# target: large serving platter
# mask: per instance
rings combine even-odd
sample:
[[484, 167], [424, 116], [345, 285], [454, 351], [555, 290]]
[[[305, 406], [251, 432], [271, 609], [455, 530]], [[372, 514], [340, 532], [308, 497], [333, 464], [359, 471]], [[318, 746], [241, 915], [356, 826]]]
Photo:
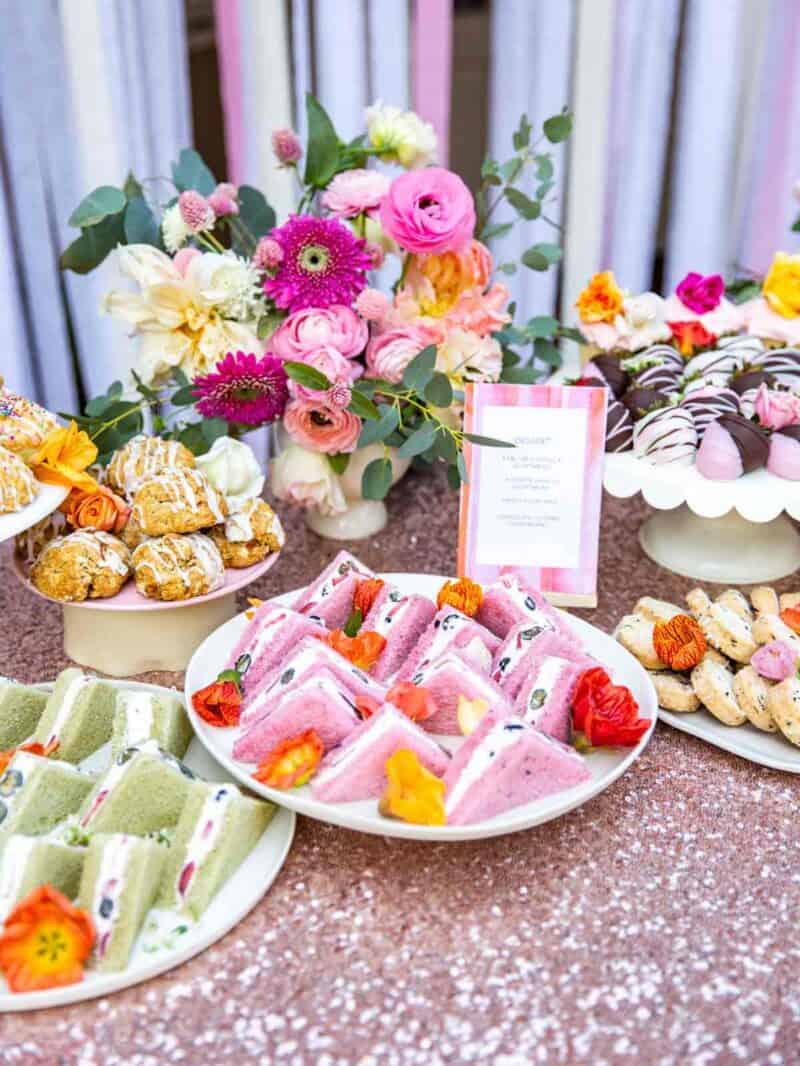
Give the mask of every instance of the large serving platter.
[[726, 725], [704, 710], [683, 714], [669, 711], [659, 708], [659, 719], [677, 729], [726, 751], [768, 768], [794, 773], [800, 773], [800, 749], [793, 746], [779, 733], [766, 733], [749, 724], [735, 727]]
[[[239, 729], [214, 728], [203, 721], [191, 708], [191, 694], [211, 682], [224, 667], [247, 622], [243, 613], [217, 629], [199, 647], [190, 662], [186, 675], [187, 704], [192, 723], [200, 740], [233, 777], [259, 794], [297, 812], [327, 823], [366, 833], [426, 841], [460, 841], [486, 838], [530, 828], [560, 816], [582, 805], [607, 788], [638, 758], [652, 734], [657, 712], [656, 694], [647, 673], [634, 658], [611, 637], [580, 619], [570, 616], [570, 623], [583, 641], [588, 652], [602, 663], [617, 683], [627, 685], [639, 704], [641, 716], [651, 719], [651, 725], [636, 747], [629, 749], [596, 751], [586, 757], [592, 776], [585, 784], [512, 810], [485, 822], [464, 826], [421, 826], [381, 817], [375, 801], [342, 804], [324, 803], [314, 799], [310, 786], [284, 791], [271, 789], [251, 779], [254, 765], [236, 762], [231, 753]], [[434, 599], [445, 578], [436, 575], [391, 573], [381, 576], [399, 586], [406, 594], [422, 594]], [[459, 738], [439, 737], [443, 745], [453, 751], [463, 741]], [[277, 598], [282, 603], [290, 603], [299, 593], [294, 591]]]
[[38, 492], [34, 500], [25, 507], [16, 512], [8, 514], [0, 514], [0, 543], [7, 541], [30, 528], [56, 510], [68, 495], [68, 488], [61, 486], [37, 482]]
[[[284, 808], [277, 811], [256, 847], [222, 889], [198, 922], [177, 938], [174, 947], [162, 945], [163, 932], [148, 930], [148, 921], [138, 939], [127, 967], [118, 973], [96, 974], [87, 969], [83, 982], [59, 988], [25, 993], [10, 993], [0, 974], [0, 1012], [14, 1012], [55, 1007], [104, 996], [150, 979], [180, 965], [218, 941], [247, 915], [267, 892], [287, 857], [293, 838], [296, 818], [293, 812]], [[211, 757], [204, 746], [193, 738], [183, 762], [200, 776], [211, 781], [230, 781], [229, 777]], [[110, 759], [110, 743], [82, 763], [81, 768], [96, 771], [105, 767]], [[175, 693], [153, 685], [127, 681], [110, 683], [119, 688]], [[178, 921], [174, 919], [166, 925], [177, 925]]]

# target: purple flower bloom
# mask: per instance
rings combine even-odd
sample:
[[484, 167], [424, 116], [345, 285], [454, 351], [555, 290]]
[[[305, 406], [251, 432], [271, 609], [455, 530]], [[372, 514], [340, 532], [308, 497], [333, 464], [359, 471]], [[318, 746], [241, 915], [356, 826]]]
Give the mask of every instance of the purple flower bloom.
[[253, 426], [272, 423], [282, 415], [288, 398], [287, 378], [280, 359], [267, 353], [259, 360], [255, 354], [238, 351], [235, 355], [230, 352], [217, 364], [216, 372], [194, 379], [193, 390], [198, 399], [197, 409], [204, 417], [213, 418], [218, 417], [230, 422]]
[[336, 219], [322, 219], [309, 215], [292, 217], [282, 226], [273, 230], [270, 235], [282, 248], [283, 258], [274, 277], [264, 279], [264, 290], [278, 306], [293, 312], [307, 307], [324, 308], [337, 304], [350, 305], [366, 285], [366, 273], [371, 267], [371, 260], [365, 248], [365, 242], [354, 237], [350, 230]]

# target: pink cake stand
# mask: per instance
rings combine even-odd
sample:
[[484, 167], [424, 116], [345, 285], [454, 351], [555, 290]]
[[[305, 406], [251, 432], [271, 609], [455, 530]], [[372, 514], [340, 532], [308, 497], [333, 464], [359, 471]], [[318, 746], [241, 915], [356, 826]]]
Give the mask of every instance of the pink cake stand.
[[[209, 634], [237, 613], [236, 593], [263, 575], [274, 566], [281, 554], [276, 552], [252, 567], [226, 570], [224, 586], [207, 595], [179, 602], [166, 602], [151, 600], [139, 594], [131, 579], [115, 597], [72, 604], [51, 600], [63, 608], [64, 648], [69, 658], [81, 665], [114, 677], [125, 677], [153, 670], [182, 671], [186, 667], [195, 650]], [[29, 580], [26, 565], [14, 554], [12, 566], [17, 577], [34, 594], [48, 600]]]

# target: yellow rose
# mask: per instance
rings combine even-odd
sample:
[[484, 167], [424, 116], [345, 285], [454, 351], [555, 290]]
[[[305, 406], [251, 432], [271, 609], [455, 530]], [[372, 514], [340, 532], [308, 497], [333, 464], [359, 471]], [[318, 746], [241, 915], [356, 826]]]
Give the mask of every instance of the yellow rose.
[[576, 305], [581, 320], [588, 323], [597, 323], [602, 322], [613, 323], [618, 314], [622, 311], [624, 295], [617, 285], [613, 274], [610, 270], [593, 274], [589, 283], [579, 296]]
[[800, 316], [800, 254], [791, 255], [777, 251], [763, 285], [763, 294], [771, 309], [786, 318], [795, 318]]
[[30, 462], [34, 474], [40, 482], [60, 485], [89, 492], [97, 488], [97, 481], [84, 471], [97, 459], [98, 450], [85, 431], [79, 430], [77, 425], [73, 420], [68, 427], [55, 429], [46, 438]]

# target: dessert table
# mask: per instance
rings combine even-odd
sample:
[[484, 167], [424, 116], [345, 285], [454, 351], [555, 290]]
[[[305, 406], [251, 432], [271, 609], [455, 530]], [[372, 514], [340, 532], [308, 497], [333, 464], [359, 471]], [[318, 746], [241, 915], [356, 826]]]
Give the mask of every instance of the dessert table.
[[[558, 820], [521, 834], [472, 843], [428, 844], [361, 835], [300, 817], [290, 857], [263, 902], [217, 946], [163, 977], [98, 1002], [0, 1018], [1, 1061], [90, 1065], [246, 1062], [359, 1066], [425, 1066], [447, 1062], [523, 1066], [544, 1063], [714, 1064], [795, 1061], [800, 1013], [798, 923], [800, 916], [798, 777], [761, 768], [659, 723], [648, 749], [624, 776], [591, 803]], [[457, 501], [440, 480], [411, 474], [389, 501], [390, 525], [370, 541], [347, 545], [376, 570], [454, 572]], [[692, 582], [661, 570], [643, 554], [636, 536], [647, 505], [606, 495], [602, 522], [600, 608], [579, 614], [608, 631], [642, 594], [679, 601]], [[0, 576], [0, 671], [27, 681], [50, 679], [65, 665], [58, 607], [32, 595], [12, 576], [5, 561]], [[249, 594], [267, 597], [310, 581], [338, 548], [307, 531], [301, 516], [282, 511], [288, 544], [277, 566], [252, 586]], [[181, 686], [181, 674], [141, 674], [141, 680]]]

